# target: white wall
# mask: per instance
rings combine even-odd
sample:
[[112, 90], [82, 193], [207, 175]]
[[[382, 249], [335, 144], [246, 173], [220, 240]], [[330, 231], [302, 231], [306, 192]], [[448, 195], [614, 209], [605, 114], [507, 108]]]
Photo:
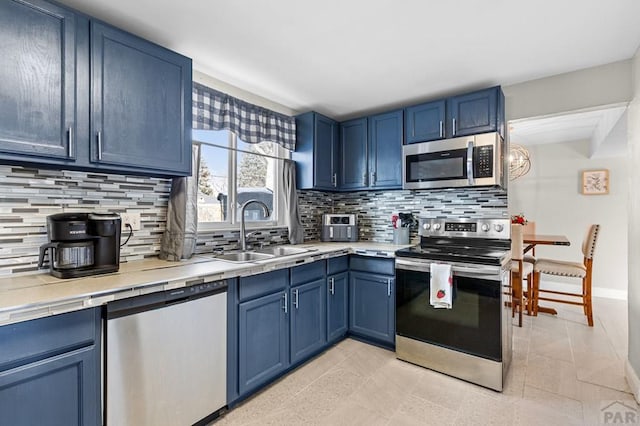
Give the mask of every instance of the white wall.
[[638, 401], [640, 401], [640, 382], [638, 378], [640, 374], [640, 220], [640, 91], [640, 49], [634, 57], [633, 66], [634, 98], [628, 111], [629, 169], [630, 173], [629, 196], [629, 226], [628, 230], [629, 236], [629, 278], [628, 313], [629, 348], [627, 377]]
[[[594, 258], [593, 280], [594, 294], [608, 297], [625, 298], [627, 290], [627, 205], [628, 175], [625, 157], [594, 159], [589, 159], [590, 141], [582, 141], [528, 146], [532, 160], [532, 169], [528, 174], [510, 183], [509, 192], [509, 210], [511, 214], [524, 213], [528, 220], [536, 221], [536, 233], [567, 235], [572, 244], [568, 247], [537, 246], [535, 256], [571, 260], [582, 263], [581, 245], [588, 226], [595, 223], [600, 224], [601, 228]], [[587, 196], [580, 193], [582, 170], [607, 168], [610, 173], [610, 191], [609, 195]], [[546, 277], [541, 279], [580, 285], [578, 280], [559, 277]]]
[[632, 98], [631, 67], [631, 60], [626, 60], [599, 66], [502, 87], [505, 94], [506, 119], [511, 120], [536, 117], [602, 106], [629, 102]]

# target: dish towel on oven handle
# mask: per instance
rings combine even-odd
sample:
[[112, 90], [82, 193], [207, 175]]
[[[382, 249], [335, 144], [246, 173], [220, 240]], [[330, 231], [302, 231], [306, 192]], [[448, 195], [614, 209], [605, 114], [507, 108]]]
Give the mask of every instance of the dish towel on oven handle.
[[447, 264], [443, 264], [431, 263], [430, 268], [430, 304], [435, 308], [441, 308], [452, 309], [452, 285], [453, 287], [452, 270], [451, 265]]

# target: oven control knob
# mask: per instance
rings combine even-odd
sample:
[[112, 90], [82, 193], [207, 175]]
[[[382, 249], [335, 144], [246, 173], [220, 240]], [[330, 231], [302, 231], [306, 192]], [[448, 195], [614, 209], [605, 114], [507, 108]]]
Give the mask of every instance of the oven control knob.
[[424, 223], [423, 225], [423, 229], [425, 230], [429, 230], [431, 227], [432, 226], [428, 223]]
[[496, 224], [495, 223], [494, 228], [496, 232], [501, 232], [504, 228], [505, 227], [501, 224]]
[[436, 223], [433, 225], [433, 229], [435, 230], [439, 230], [441, 228], [441, 224], [440, 223]]
[[481, 230], [485, 232], [488, 232], [490, 230], [490, 226], [488, 224], [484, 223], [481, 226]]

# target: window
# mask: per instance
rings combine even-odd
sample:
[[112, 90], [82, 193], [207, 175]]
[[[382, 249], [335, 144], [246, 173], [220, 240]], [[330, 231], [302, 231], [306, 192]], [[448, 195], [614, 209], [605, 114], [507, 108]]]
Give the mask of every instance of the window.
[[198, 225], [199, 229], [236, 227], [241, 221], [241, 206], [249, 200], [258, 200], [266, 204], [269, 209], [269, 215], [265, 216], [262, 207], [257, 204], [250, 204], [245, 211], [245, 220], [247, 224], [261, 227], [282, 225], [281, 191], [282, 159], [288, 157], [288, 151], [273, 142], [264, 142], [257, 144], [246, 143], [238, 138], [234, 133], [227, 130], [213, 131], [193, 130], [193, 141], [200, 144], [198, 207]]

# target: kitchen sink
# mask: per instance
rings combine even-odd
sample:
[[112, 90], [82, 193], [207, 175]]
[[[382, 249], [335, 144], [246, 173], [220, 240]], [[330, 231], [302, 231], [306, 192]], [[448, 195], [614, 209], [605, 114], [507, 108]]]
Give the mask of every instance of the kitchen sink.
[[234, 262], [246, 262], [262, 260], [273, 258], [275, 255], [267, 253], [247, 252], [235, 252], [233, 253], [228, 253], [220, 255], [215, 256], [215, 259]]
[[305, 248], [291, 247], [275, 246], [273, 247], [267, 247], [260, 250], [259, 249], [259, 253], [264, 253], [279, 257], [280, 256], [286, 256], [300, 254], [305, 253], [311, 251], [311, 250]]

